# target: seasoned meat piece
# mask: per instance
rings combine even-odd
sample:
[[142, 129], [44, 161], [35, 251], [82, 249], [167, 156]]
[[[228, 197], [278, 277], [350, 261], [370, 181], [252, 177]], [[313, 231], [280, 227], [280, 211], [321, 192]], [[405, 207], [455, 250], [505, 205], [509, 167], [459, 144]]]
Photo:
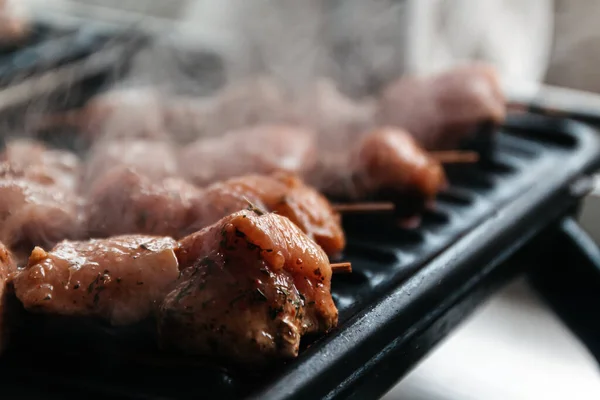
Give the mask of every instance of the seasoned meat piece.
[[21, 178], [45, 185], [54, 185], [62, 190], [75, 191], [81, 171], [81, 164], [79, 159], [74, 153], [64, 150], [50, 149], [38, 141], [20, 139], [8, 142], [4, 150], [0, 155], [0, 178]]
[[279, 171], [301, 174], [312, 166], [316, 159], [316, 150], [313, 132], [288, 126], [260, 126], [254, 128], [232, 132], [221, 137], [208, 139], [201, 139], [183, 149], [180, 158], [180, 169], [185, 177], [198, 186], [205, 186], [214, 182], [250, 173], [267, 174]]
[[482, 64], [473, 64], [455, 68], [436, 76], [428, 77], [411, 77], [403, 78], [390, 85], [383, 93], [380, 100], [378, 121], [380, 125], [401, 127], [413, 134], [422, 145], [428, 149], [453, 148], [481, 122], [490, 121], [499, 123], [504, 120], [506, 112], [505, 101], [496, 72], [493, 67]]
[[10, 313], [8, 299], [8, 282], [16, 270], [16, 265], [8, 249], [0, 242], [0, 354], [4, 349], [8, 339], [10, 328], [8, 318]]
[[195, 226], [199, 229], [212, 224], [231, 213], [248, 208], [248, 201], [260, 208], [287, 217], [293, 222], [307, 235], [314, 240], [331, 256], [339, 254], [345, 246], [345, 237], [341, 225], [339, 214], [334, 211], [327, 199], [314, 189], [306, 185], [299, 179], [293, 176], [279, 173], [273, 176], [255, 175], [248, 175], [213, 184], [205, 189], [202, 196], [198, 197], [194, 211], [197, 215], [197, 222]]
[[176, 154], [172, 146], [168, 143], [160, 141], [142, 140], [127, 140], [114, 140], [102, 141], [92, 148], [91, 154], [87, 164], [84, 179], [84, 190], [88, 189], [94, 184], [95, 180], [102, 177], [112, 169], [127, 167], [143, 175], [156, 182], [169, 177], [177, 176], [177, 163]]
[[353, 156], [353, 169], [358, 187], [364, 193], [393, 192], [414, 195], [426, 200], [433, 200], [438, 193], [446, 184], [445, 174], [442, 165], [426, 153], [408, 132], [399, 129], [389, 128], [384, 128], [374, 131], [365, 137], [358, 145]]
[[131, 235], [77, 242], [63, 241], [48, 252], [37, 246], [32, 252], [27, 267], [18, 273], [14, 279], [15, 294], [27, 311], [38, 313], [67, 316], [100, 318], [114, 325], [129, 325], [143, 320], [152, 315], [164, 297], [173, 287], [179, 273], [178, 263], [175, 253], [178, 245], [174, 239], [139, 235]]
[[0, 179], [0, 240], [10, 248], [16, 251], [24, 250], [28, 253], [35, 245], [46, 246], [51, 246], [63, 239], [79, 239], [83, 233], [83, 221], [80, 200], [76, 195], [67, 191], [58, 190], [56, 187], [44, 185], [22, 179]]
[[405, 210], [410, 213], [415, 211], [414, 206], [421, 207], [433, 201], [438, 193], [447, 185], [443, 166], [425, 152], [408, 132], [394, 128], [382, 128], [373, 131], [357, 143], [354, 149], [345, 155], [327, 157], [323, 160], [328, 163], [323, 165], [311, 175], [311, 182], [332, 198], [351, 200], [362, 200], [376, 197], [411, 202], [409, 209]]
[[326, 332], [337, 324], [338, 313], [330, 293], [331, 269], [326, 254], [295, 225], [286, 218], [275, 214], [265, 214], [256, 210], [245, 210], [226, 217], [215, 224], [182, 240], [177, 255], [183, 270], [177, 286], [165, 299], [160, 309], [159, 320], [159, 336], [164, 347], [207, 356], [212, 356], [243, 364], [258, 365], [270, 359], [296, 357], [301, 335], [311, 332]]
[[190, 216], [192, 204], [192, 200], [200, 196], [200, 191], [193, 186], [178, 178], [168, 178], [156, 183], [145, 177], [127, 168], [118, 168], [112, 170], [94, 184], [87, 196], [86, 206], [89, 232], [92, 237], [105, 237], [113, 235], [136, 233], [166, 236], [180, 237], [189, 232], [190, 225], [194, 222]]

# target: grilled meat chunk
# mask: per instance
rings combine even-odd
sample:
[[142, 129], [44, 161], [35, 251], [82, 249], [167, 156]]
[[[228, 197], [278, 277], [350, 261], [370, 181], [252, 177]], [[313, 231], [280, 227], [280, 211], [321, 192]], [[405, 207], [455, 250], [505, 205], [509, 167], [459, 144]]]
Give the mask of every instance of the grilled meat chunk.
[[180, 237], [190, 232], [190, 226], [195, 222], [191, 214], [195, 199], [200, 196], [200, 191], [192, 185], [178, 178], [168, 178], [155, 183], [148, 178], [128, 168], [118, 168], [112, 170], [94, 184], [87, 196], [86, 207], [89, 234], [93, 237], [105, 237], [113, 235], [128, 234], [132, 233]]
[[110, 140], [98, 142], [92, 149], [87, 163], [84, 181], [84, 190], [89, 189], [97, 179], [101, 178], [113, 169], [127, 167], [147, 177], [153, 181], [160, 181], [166, 178], [177, 176], [178, 172], [176, 153], [169, 143], [161, 141], [134, 139], [125, 139], [121, 140]]
[[400, 79], [385, 89], [380, 99], [378, 109], [378, 124], [385, 126], [397, 126], [407, 130], [427, 149], [455, 148], [464, 137], [474, 130], [478, 123], [489, 121], [499, 123], [504, 120], [506, 112], [505, 101], [496, 72], [493, 67], [479, 63], [457, 67], [432, 77], [408, 77]]
[[30, 252], [35, 245], [44, 246], [51, 246], [63, 239], [76, 239], [81, 237], [84, 231], [80, 200], [74, 193], [59, 190], [55, 187], [40, 184], [23, 179], [0, 179], [0, 240], [14, 251], [23, 251]]
[[373, 131], [361, 139], [352, 150], [344, 156], [325, 157], [325, 164], [311, 176], [311, 182], [331, 197], [341, 199], [362, 200], [374, 197], [395, 200], [413, 200], [421, 206], [432, 202], [436, 196], [446, 185], [446, 179], [442, 165], [426, 153], [408, 132], [395, 128], [382, 128]]
[[177, 287], [166, 297], [160, 309], [159, 320], [159, 336], [164, 347], [202, 355], [223, 358], [236, 363], [256, 365], [272, 359], [289, 358], [297, 356], [301, 335], [311, 332], [326, 332], [337, 324], [338, 313], [330, 294], [331, 268], [326, 255], [319, 247], [286, 218], [275, 214], [264, 214], [257, 210], [247, 210], [233, 214], [206, 228], [183, 239], [177, 252], [183, 272]]
[[267, 174], [279, 171], [301, 174], [312, 166], [316, 160], [316, 150], [313, 132], [288, 126], [259, 126], [253, 128], [232, 132], [217, 138], [201, 139], [184, 148], [181, 153], [180, 162], [180, 169], [185, 177], [198, 186], [204, 186], [217, 181], [243, 175], [248, 173]]
[[50, 149], [40, 142], [31, 140], [21, 139], [8, 142], [0, 156], [0, 178], [21, 178], [44, 185], [51, 185], [56, 186], [61, 190], [75, 191], [78, 184], [81, 168], [81, 163], [79, 159], [74, 153], [64, 150]]
[[288, 174], [279, 173], [272, 176], [256, 175], [248, 175], [213, 184], [205, 189], [194, 207], [197, 221], [195, 227], [200, 228], [213, 224], [230, 213], [246, 209], [249, 201], [259, 208], [287, 217], [294, 223], [307, 235], [316, 242], [331, 256], [339, 254], [345, 246], [345, 237], [341, 225], [339, 214], [335, 212], [327, 199], [314, 189], [304, 184], [300, 179]]
[[7, 286], [10, 279], [16, 270], [16, 264], [7, 248], [0, 242], [0, 353], [3, 351], [8, 340], [10, 325], [8, 318], [10, 311], [8, 301], [8, 288]]
[[179, 274], [178, 262], [175, 254], [178, 244], [174, 239], [139, 235], [131, 235], [102, 239], [96, 239], [85, 241], [63, 241], [48, 252], [37, 246], [32, 253], [27, 266], [14, 277], [15, 294], [27, 311], [54, 315], [98, 318], [117, 326], [133, 324], [143, 320], [152, 315], [164, 297], [172, 288]]

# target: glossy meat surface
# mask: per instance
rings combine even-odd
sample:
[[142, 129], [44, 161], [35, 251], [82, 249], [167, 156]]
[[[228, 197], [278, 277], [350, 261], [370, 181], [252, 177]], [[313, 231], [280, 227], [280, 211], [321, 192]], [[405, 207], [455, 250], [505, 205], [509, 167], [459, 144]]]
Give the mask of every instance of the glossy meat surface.
[[63, 239], [78, 239], [84, 232], [84, 227], [80, 199], [73, 193], [59, 190], [53, 186], [48, 186], [22, 179], [0, 179], [0, 241], [14, 250], [30, 252], [35, 245], [44, 246], [51, 246]]
[[8, 142], [0, 155], [0, 178], [21, 178], [44, 185], [56, 186], [61, 190], [75, 191], [78, 184], [81, 168], [80, 159], [73, 153], [65, 150], [51, 149], [40, 142], [31, 140], [21, 139]]
[[401, 78], [384, 90], [379, 102], [378, 113], [378, 121], [380, 125], [401, 127], [412, 133], [425, 148], [434, 149], [455, 148], [462, 139], [476, 129], [479, 123], [490, 121], [498, 124], [504, 120], [506, 112], [505, 101], [496, 72], [493, 67], [483, 64], [470, 64], [452, 69], [433, 77], [411, 77]]
[[258, 175], [248, 175], [213, 184], [206, 188], [198, 199], [194, 211], [197, 215], [197, 223], [196, 227], [201, 228], [212, 224], [229, 214], [248, 208], [248, 201], [260, 208], [287, 217], [294, 223], [307, 235], [314, 240], [331, 256], [339, 254], [345, 246], [345, 236], [341, 226], [340, 216], [332, 207], [325, 197], [311, 187], [306, 185], [299, 179], [293, 176], [279, 173], [272, 176]]
[[134, 233], [164, 236], [181, 237], [190, 231], [190, 227], [195, 221], [192, 216], [192, 208], [195, 199], [200, 196], [200, 191], [193, 186], [178, 178], [168, 178], [156, 183], [132, 170], [125, 168], [117, 168], [108, 173], [94, 184], [87, 196], [86, 209], [90, 236], [97, 237]]
[[247, 210], [226, 217], [215, 224], [183, 239], [177, 254], [183, 271], [177, 287], [167, 296], [160, 309], [159, 332], [163, 347], [205, 356], [223, 358], [237, 363], [258, 365], [271, 359], [296, 357], [301, 335], [310, 332], [326, 332], [337, 324], [337, 310], [330, 295], [331, 268], [324, 252], [285, 217]]
[[199, 186], [205, 186], [214, 182], [250, 173], [257, 174], [268, 174], [280, 171], [301, 174], [312, 166], [316, 160], [316, 146], [314, 134], [310, 131], [295, 127], [270, 125], [252, 128], [231, 132], [220, 137], [208, 139], [201, 139], [184, 148], [181, 153], [180, 162], [180, 169], [185, 178]]
[[113, 169], [127, 167], [147, 177], [153, 181], [157, 181], [177, 175], [178, 170], [176, 154], [172, 146], [168, 142], [139, 139], [124, 139], [122, 140], [114, 140], [100, 141], [92, 148], [91, 153], [87, 162], [84, 180], [84, 188], [89, 188], [97, 180]]
[[325, 194], [340, 201], [356, 201], [372, 199], [382, 199], [394, 201], [406, 210], [398, 211], [411, 213], [433, 201], [439, 192], [446, 187], [447, 183], [443, 166], [420, 147], [412, 135], [402, 129], [394, 128], [381, 128], [372, 131], [357, 142], [352, 150], [339, 154], [327, 154], [322, 158], [321, 165], [310, 174], [308, 182], [317, 187]]
[[0, 353], [3, 351], [9, 338], [10, 326], [9, 316], [10, 314], [8, 299], [8, 287], [7, 285], [10, 279], [16, 270], [16, 264], [7, 248], [0, 242]]
[[63, 241], [48, 252], [36, 246], [30, 257], [28, 265], [14, 277], [15, 294], [27, 311], [55, 315], [98, 318], [114, 325], [127, 325], [141, 321], [152, 315], [166, 294], [171, 289], [179, 274], [178, 263], [175, 252], [178, 246], [174, 239], [139, 235], [131, 235], [85, 241]]
[[368, 194], [384, 192], [400, 194], [416, 195], [426, 200], [432, 200], [446, 184], [445, 174], [442, 165], [426, 153], [409, 133], [400, 129], [384, 128], [373, 131], [359, 142], [353, 155], [353, 169], [357, 184], [361, 191]]

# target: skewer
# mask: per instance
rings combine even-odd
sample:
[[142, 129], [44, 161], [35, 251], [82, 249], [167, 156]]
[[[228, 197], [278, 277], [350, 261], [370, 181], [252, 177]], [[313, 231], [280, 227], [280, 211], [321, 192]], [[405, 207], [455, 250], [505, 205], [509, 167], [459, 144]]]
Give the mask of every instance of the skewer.
[[341, 213], [359, 213], [366, 212], [364, 213], [377, 212], [382, 211], [382, 212], [395, 210], [395, 204], [391, 202], [358, 202], [356, 203], [350, 203], [334, 204], [333, 207], [334, 210]]
[[352, 269], [351, 264], [350, 262], [341, 262], [343, 263], [338, 263], [330, 264], [332, 269], [333, 274], [342, 273], [352, 273]]
[[443, 164], [458, 163], [476, 163], [479, 159], [479, 154], [475, 152], [471, 151], [460, 151], [450, 150], [448, 151], [439, 151], [431, 152], [430, 155], [439, 162]]

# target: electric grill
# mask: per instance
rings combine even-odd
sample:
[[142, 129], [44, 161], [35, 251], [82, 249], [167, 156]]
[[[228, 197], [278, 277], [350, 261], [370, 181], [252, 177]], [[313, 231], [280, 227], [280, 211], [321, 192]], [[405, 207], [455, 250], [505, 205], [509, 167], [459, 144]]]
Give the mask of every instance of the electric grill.
[[[530, 273], [539, 288], [565, 316], [573, 303], [553, 294], [570, 259], [554, 258], [565, 264], [540, 264], [536, 257], [552, 253], [550, 246], [565, 246], [590, 262], [579, 267], [595, 278], [586, 282], [586, 299], [591, 299], [598, 272], [588, 267], [600, 265], [600, 251], [589, 243], [572, 218], [581, 199], [591, 187], [590, 173], [600, 168], [600, 134], [590, 126], [580, 122], [530, 113], [510, 118], [487, 143], [484, 157], [475, 165], [453, 166], [448, 172], [451, 187], [439, 197], [436, 210], [425, 213], [422, 226], [417, 229], [402, 229], [393, 219], [372, 215], [354, 216], [345, 220], [349, 243], [344, 259], [353, 262], [352, 275], [335, 275], [332, 292], [340, 313], [339, 328], [327, 335], [305, 343], [298, 359], [264, 373], [239, 375], [180, 360], [157, 362], [151, 355], [145, 359], [127, 356], [114, 349], [103, 349], [102, 353], [83, 351], [78, 354], [51, 353], [58, 335], [41, 344], [46, 352], [37, 352], [34, 334], [16, 340], [18, 344], [0, 359], [0, 380], [4, 394], [33, 395], [60, 399], [100, 394], [104, 397], [152, 399], [217, 398], [297, 399], [372, 398], [383, 394], [491, 293], [519, 273]], [[23, 111], [37, 101], [46, 104], [49, 97], [66, 99], [61, 108], [80, 104], [113, 76], [107, 65], [97, 64], [73, 82], [71, 75], [54, 74], [55, 82], [25, 97], [12, 86], [5, 91], [13, 96], [1, 108], [0, 119], [15, 127], [23, 123]], [[16, 86], [37, 88], [42, 77], [34, 74]], [[88, 64], [98, 54], [90, 47], [89, 57], [79, 60], [79, 65]], [[589, 329], [583, 329], [579, 320], [570, 323], [589, 339]], [[578, 275], [565, 273], [576, 285]], [[48, 328], [44, 324], [33, 327], [31, 331]], [[466, 145], [481, 148], [481, 142]], [[13, 55], [30, 49], [15, 50]], [[35, 46], [45, 46], [42, 39]], [[528, 269], [537, 263], [540, 268]]]

